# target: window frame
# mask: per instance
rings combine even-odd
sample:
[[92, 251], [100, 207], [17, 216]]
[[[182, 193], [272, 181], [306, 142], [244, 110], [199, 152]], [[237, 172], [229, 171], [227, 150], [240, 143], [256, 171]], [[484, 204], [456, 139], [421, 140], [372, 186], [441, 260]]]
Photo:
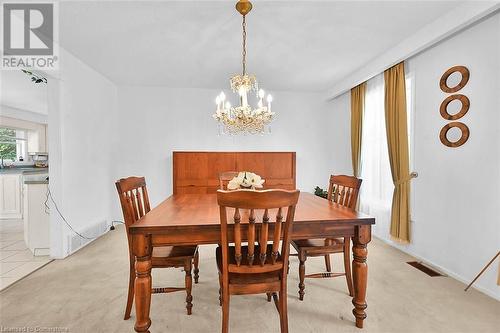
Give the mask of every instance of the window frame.
[[[416, 170], [415, 156], [415, 152], [416, 142], [415, 138], [416, 110], [416, 80], [414, 71], [410, 70], [405, 75], [405, 84], [410, 83], [410, 88], [407, 87], [406, 91], [407, 111], [407, 119], [409, 150], [409, 166], [410, 174]], [[413, 179], [410, 183], [410, 223], [414, 223], [416, 219], [415, 218], [414, 211], [416, 194], [416, 190], [417, 186], [414, 185]], [[406, 66], [407, 69], [410, 66]]]

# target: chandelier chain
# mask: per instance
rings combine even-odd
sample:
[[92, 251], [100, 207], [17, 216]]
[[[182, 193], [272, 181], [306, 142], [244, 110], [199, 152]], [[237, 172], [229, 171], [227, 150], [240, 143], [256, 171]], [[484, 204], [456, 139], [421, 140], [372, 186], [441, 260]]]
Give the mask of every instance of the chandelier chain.
[[243, 15], [242, 28], [243, 41], [242, 60], [242, 71], [243, 77], [246, 73], [246, 20], [245, 15]]

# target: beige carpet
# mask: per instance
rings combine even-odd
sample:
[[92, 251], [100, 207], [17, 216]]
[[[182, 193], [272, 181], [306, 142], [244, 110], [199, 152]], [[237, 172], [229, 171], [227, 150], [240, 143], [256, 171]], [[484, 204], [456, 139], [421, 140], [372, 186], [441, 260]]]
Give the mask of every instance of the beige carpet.
[[[298, 270], [298, 260], [292, 256], [288, 292], [290, 332], [500, 332], [500, 303], [474, 290], [464, 293], [464, 285], [448, 277], [430, 277], [406, 264], [410, 257], [374, 239], [369, 246], [369, 281], [367, 297], [368, 307], [364, 330], [355, 329], [351, 303], [344, 278], [307, 280], [305, 300], [301, 302], [297, 298]], [[68, 328], [70, 332], [133, 332], [135, 315], [128, 321], [122, 320], [125, 303], [128, 271], [127, 246], [123, 226], [109, 233], [69, 258], [53, 262], [13, 285], [0, 293], [0, 325], [5, 330], [10, 327], [59, 327]], [[200, 283], [193, 288], [194, 304], [192, 317], [185, 315], [184, 292], [153, 295], [151, 314], [152, 321], [151, 332], [220, 332], [221, 312], [218, 303], [218, 285], [214, 259], [214, 246], [203, 246], [201, 250]], [[231, 332], [279, 332], [278, 314], [272, 303], [267, 303], [265, 295], [235, 296], [231, 298], [230, 319]], [[180, 269], [164, 269], [153, 272], [153, 285], [158, 286], [182, 286], [184, 274]], [[306, 267], [309, 273], [323, 270], [323, 260], [319, 258], [308, 259]], [[340, 267], [340, 255], [335, 255], [334, 266]]]

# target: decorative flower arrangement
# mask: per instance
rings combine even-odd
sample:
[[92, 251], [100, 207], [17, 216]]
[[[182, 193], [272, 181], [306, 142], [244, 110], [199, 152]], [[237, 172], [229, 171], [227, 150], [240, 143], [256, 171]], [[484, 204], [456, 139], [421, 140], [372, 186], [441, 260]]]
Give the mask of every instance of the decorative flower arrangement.
[[238, 176], [237, 176], [230, 180], [227, 186], [228, 190], [233, 190], [243, 188], [252, 188], [250, 189], [262, 188], [265, 181], [260, 176], [256, 174], [251, 172], [243, 171], [244, 172], [239, 172]]

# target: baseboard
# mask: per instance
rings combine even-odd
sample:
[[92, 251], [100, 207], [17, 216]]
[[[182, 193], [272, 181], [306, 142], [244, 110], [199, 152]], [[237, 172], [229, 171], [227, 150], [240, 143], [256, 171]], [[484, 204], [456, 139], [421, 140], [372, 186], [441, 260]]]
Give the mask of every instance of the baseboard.
[[[464, 289], [472, 280], [467, 279], [460, 275], [442, 266], [437, 264], [410, 251], [401, 247], [396, 246], [391, 241], [377, 236], [372, 234], [372, 236], [396, 249], [409, 255], [421, 261], [425, 264], [437, 269], [437, 270], [454, 279], [464, 284]], [[500, 301], [500, 297], [494, 294], [490, 291], [482, 287], [473, 285], [472, 287], [478, 291], [496, 300]]]

